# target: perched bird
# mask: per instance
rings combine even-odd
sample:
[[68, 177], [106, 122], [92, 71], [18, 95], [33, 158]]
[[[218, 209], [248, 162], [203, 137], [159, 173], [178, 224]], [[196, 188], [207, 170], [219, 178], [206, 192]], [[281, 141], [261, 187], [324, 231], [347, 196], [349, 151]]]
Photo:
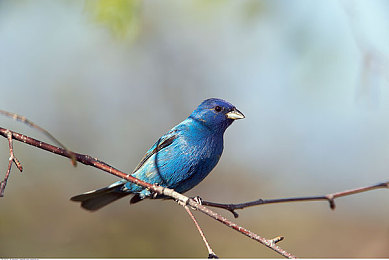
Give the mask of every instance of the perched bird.
[[[173, 189], [179, 193], [183, 193], [191, 189], [201, 182], [211, 171], [217, 164], [221, 156], [223, 149], [223, 135], [226, 129], [231, 125], [234, 120], [246, 118], [243, 114], [230, 103], [221, 99], [211, 98], [202, 102], [191, 114], [188, 118], [173, 128], [156, 142], [147, 152], [131, 175], [141, 180], [152, 184], [156, 184]], [[86, 209], [92, 211], [97, 210], [117, 200], [130, 194], [134, 194], [129, 203], [135, 203], [153, 195], [150, 191], [140, 186], [124, 180], [120, 180], [106, 187], [88, 192], [72, 197], [71, 200], [81, 202], [81, 206]], [[160, 194], [157, 198], [161, 198]]]

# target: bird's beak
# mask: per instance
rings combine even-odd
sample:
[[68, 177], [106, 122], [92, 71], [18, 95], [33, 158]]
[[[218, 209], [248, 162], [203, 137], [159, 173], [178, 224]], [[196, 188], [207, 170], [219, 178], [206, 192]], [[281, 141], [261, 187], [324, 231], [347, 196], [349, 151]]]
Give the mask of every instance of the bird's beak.
[[235, 120], [240, 119], [244, 119], [245, 117], [238, 109], [234, 108], [234, 109], [226, 114], [226, 116], [227, 118]]

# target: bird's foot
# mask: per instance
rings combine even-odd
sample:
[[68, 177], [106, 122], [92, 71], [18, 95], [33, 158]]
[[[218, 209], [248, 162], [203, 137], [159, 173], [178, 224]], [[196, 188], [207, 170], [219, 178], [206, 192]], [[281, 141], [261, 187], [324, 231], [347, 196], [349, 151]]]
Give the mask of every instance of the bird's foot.
[[197, 203], [201, 205], [202, 205], [202, 198], [200, 196], [196, 196], [196, 197], [191, 198]]

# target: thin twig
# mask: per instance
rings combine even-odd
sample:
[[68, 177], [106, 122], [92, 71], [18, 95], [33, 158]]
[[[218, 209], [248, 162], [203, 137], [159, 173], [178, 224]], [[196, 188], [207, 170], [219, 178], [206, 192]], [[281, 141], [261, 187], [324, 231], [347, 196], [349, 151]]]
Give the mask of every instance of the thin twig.
[[[161, 186], [150, 184], [118, 170], [99, 160], [88, 155], [73, 153], [77, 161], [86, 165], [92, 166], [99, 169], [143, 187], [147, 188], [153, 192], [170, 197], [178, 201], [183, 205], [188, 205], [194, 208], [220, 222], [248, 237], [259, 242], [281, 255], [287, 258], [294, 258], [296, 257], [276, 245], [275, 241], [264, 238], [234, 223], [226, 218], [198, 203], [194, 200], [172, 190]], [[70, 158], [71, 156], [66, 150], [18, 133], [10, 131], [0, 127], [0, 135], [7, 137], [7, 132], [11, 132], [13, 140], [17, 140], [36, 147], [64, 157]]]
[[73, 166], [75, 166], [78, 164], [77, 163], [74, 156], [71, 151], [67, 148], [56, 138], [46, 130], [38, 125], [29, 120], [25, 117], [17, 114], [16, 113], [12, 113], [4, 110], [0, 110], [0, 114], [2, 114], [9, 117], [13, 119], [21, 122], [27, 125], [40, 131], [44, 134], [56, 144], [64, 149], [71, 155], [70, 158], [72, 161]]
[[9, 152], [10, 154], [9, 161], [6, 174], [4, 179], [0, 183], [0, 197], [3, 197], [4, 195], [4, 191], [7, 184], [8, 178], [9, 178], [13, 162], [19, 170], [21, 173], [23, 170], [23, 168], [21, 164], [15, 156], [14, 154], [13, 147], [12, 134], [9, 130], [5, 132], [9, 145]]
[[195, 224], [206, 246], [209, 254], [208, 253], [208, 258], [218, 258], [218, 257], [214, 252], [210, 246], [202, 230], [188, 206], [184, 205], [184, 207], [187, 212], [188, 213]]
[[262, 237], [238, 225], [224, 217], [215, 212], [212, 211], [206, 207], [197, 203], [195, 200], [191, 199], [188, 200], [188, 205], [193, 207], [205, 214], [226, 225], [231, 228], [252, 239], [257, 241], [271, 249], [275, 251], [279, 254], [287, 258], [291, 259], [296, 258], [295, 256], [289, 253], [283, 249], [276, 245], [276, 242], [280, 242], [283, 238], [278, 241], [273, 240], [275, 239], [270, 239], [270, 240]]
[[331, 209], [335, 210], [335, 199], [337, 198], [351, 195], [376, 189], [385, 188], [389, 188], [389, 180], [388, 182], [384, 182], [369, 186], [362, 187], [348, 190], [329, 194], [320, 196], [295, 197], [288, 198], [274, 199], [260, 199], [253, 201], [243, 203], [231, 204], [216, 203], [207, 201], [201, 200], [202, 204], [207, 206], [221, 208], [230, 211], [236, 219], [239, 216], [235, 210], [242, 209], [249, 207], [262, 205], [269, 204], [291, 202], [316, 201], [328, 201]]

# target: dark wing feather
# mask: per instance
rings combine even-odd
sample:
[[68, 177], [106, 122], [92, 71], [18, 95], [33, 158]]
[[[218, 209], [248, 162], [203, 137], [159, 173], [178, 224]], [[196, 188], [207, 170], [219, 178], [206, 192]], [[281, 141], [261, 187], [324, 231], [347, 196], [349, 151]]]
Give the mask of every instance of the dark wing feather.
[[159, 151], [167, 147], [173, 143], [173, 142], [178, 136], [179, 135], [175, 134], [175, 131], [172, 131], [162, 137], [149, 149], [141, 160], [137, 167], [135, 168], [133, 172], [135, 172], [139, 170], [145, 163], [148, 159]]

